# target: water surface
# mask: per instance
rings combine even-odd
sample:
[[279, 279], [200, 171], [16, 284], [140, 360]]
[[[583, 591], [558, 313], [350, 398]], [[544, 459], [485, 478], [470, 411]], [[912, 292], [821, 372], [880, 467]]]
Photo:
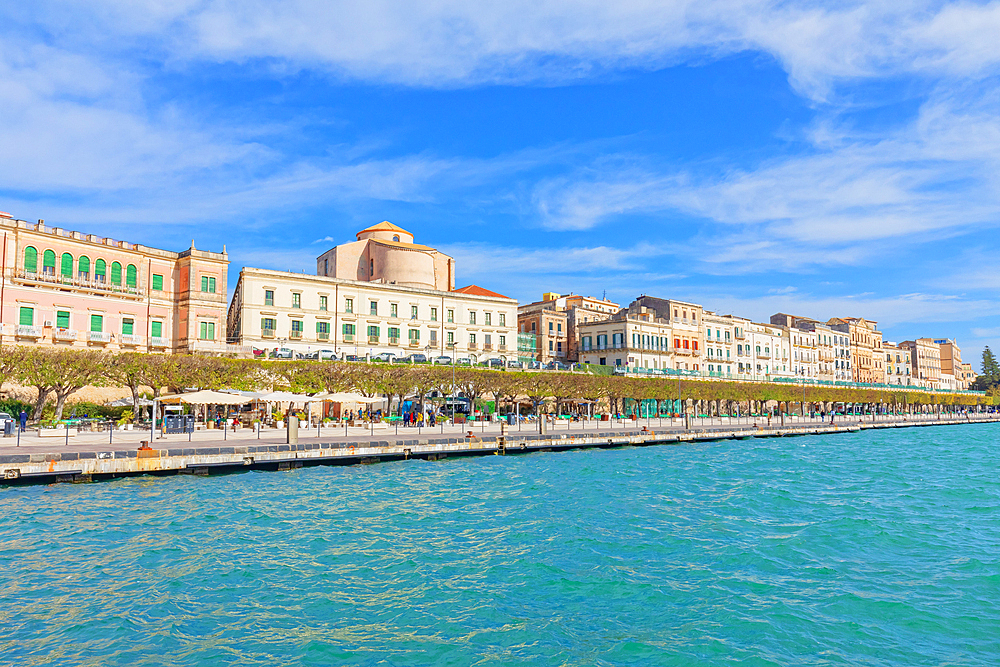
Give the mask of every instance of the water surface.
[[0, 665], [726, 665], [1000, 665], [1000, 425], [990, 424], [653, 447], [261, 472], [212, 477], [134, 478], [105, 483], [0, 489]]

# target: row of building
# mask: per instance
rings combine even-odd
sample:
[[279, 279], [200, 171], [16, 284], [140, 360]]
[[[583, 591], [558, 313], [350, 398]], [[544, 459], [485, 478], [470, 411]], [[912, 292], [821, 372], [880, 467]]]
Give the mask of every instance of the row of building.
[[974, 377], [970, 364], [962, 363], [958, 346], [951, 339], [920, 339], [898, 343], [885, 342], [875, 322], [861, 318], [834, 318], [824, 321], [778, 313], [766, 324], [733, 315], [722, 315], [690, 302], [641, 295], [626, 308], [604, 298], [546, 293], [540, 301], [522, 306], [514, 299], [475, 285], [456, 288], [456, 259], [415, 241], [413, 234], [386, 221], [357, 232], [354, 241], [338, 245], [318, 257], [314, 275], [247, 267], [241, 270], [231, 299], [227, 299], [229, 255], [195, 249], [173, 252], [24, 221], [0, 213], [3, 249], [0, 285], [0, 343], [155, 352], [260, 355], [276, 350], [302, 354], [319, 352], [340, 358], [419, 354], [478, 362], [488, 359], [609, 365], [625, 369], [759, 380], [789, 378], [965, 389]]

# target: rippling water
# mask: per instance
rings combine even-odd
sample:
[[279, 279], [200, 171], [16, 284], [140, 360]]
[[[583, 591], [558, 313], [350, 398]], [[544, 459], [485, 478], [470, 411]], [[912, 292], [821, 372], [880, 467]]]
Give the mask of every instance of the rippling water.
[[1000, 479], [997, 458], [1000, 425], [972, 425], [824, 436], [358, 466], [209, 477], [137, 478], [98, 484], [0, 488], [0, 663], [15, 665], [722, 665], [1000, 665]]

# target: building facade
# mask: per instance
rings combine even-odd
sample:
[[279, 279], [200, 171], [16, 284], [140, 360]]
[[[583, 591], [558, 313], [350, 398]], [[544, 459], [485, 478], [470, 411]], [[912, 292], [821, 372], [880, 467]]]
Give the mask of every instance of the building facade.
[[885, 376], [883, 382], [887, 384], [902, 386], [912, 386], [912, 378], [911, 353], [908, 347], [899, 345], [893, 342], [883, 342], [883, 349], [885, 356], [884, 372]]
[[739, 325], [732, 316], [722, 316], [710, 311], [704, 311], [702, 318], [705, 329], [705, 353], [704, 360], [705, 370], [711, 377], [735, 377], [737, 373], [736, 339], [734, 334]]
[[124, 351], [225, 354], [242, 351], [225, 345], [228, 254], [198, 250], [193, 246], [179, 253], [47, 226], [41, 221], [31, 223], [0, 214], [0, 231], [2, 235], [2, 269], [0, 276], [0, 344], [35, 345]]
[[955, 340], [944, 338], [933, 340], [939, 347], [940, 351], [941, 373], [942, 377], [946, 375], [953, 379], [949, 381], [958, 389], [968, 389], [969, 384], [966, 384], [962, 367], [963, 364], [961, 355], [961, 351]]
[[932, 338], [920, 338], [920, 339], [905, 341], [898, 345], [905, 347], [911, 352], [911, 375], [916, 385], [932, 389], [939, 388], [941, 373], [940, 347]]
[[882, 351], [882, 334], [877, 328], [877, 322], [863, 318], [855, 318], [832, 318], [827, 323], [833, 330], [846, 334], [850, 345], [850, 358], [852, 369], [851, 381], [859, 383], [874, 384], [882, 383], [885, 377], [884, 358]]
[[[519, 354], [516, 327], [517, 301], [474, 285], [453, 290], [455, 260], [425, 246], [412, 244], [413, 235], [390, 223], [381, 223], [357, 233], [358, 242], [347, 243], [348, 251], [340, 253], [341, 245], [320, 256], [317, 276], [253, 268], [243, 268], [230, 306], [229, 341], [263, 350], [281, 348], [300, 353], [328, 350], [339, 356], [369, 357], [385, 353], [406, 356], [417, 353], [478, 361], [494, 358], [515, 361]], [[355, 268], [354, 276], [370, 276], [372, 280], [343, 277], [349, 273], [344, 266]]]
[[541, 301], [520, 306], [518, 313], [518, 327], [520, 332], [534, 333], [540, 337], [538, 360], [544, 362], [556, 360], [572, 363], [579, 361], [579, 333], [577, 329], [579, 324], [608, 320], [621, 309], [618, 304], [607, 300], [573, 294], [563, 295], [550, 292], [543, 294]]

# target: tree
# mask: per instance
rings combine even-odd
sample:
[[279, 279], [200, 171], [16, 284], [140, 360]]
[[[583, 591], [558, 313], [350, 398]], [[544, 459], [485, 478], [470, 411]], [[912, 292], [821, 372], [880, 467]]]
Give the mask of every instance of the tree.
[[1000, 385], [1000, 367], [993, 353], [987, 345], [982, 354], [981, 375], [975, 379], [975, 388], [979, 390], [985, 390]]

